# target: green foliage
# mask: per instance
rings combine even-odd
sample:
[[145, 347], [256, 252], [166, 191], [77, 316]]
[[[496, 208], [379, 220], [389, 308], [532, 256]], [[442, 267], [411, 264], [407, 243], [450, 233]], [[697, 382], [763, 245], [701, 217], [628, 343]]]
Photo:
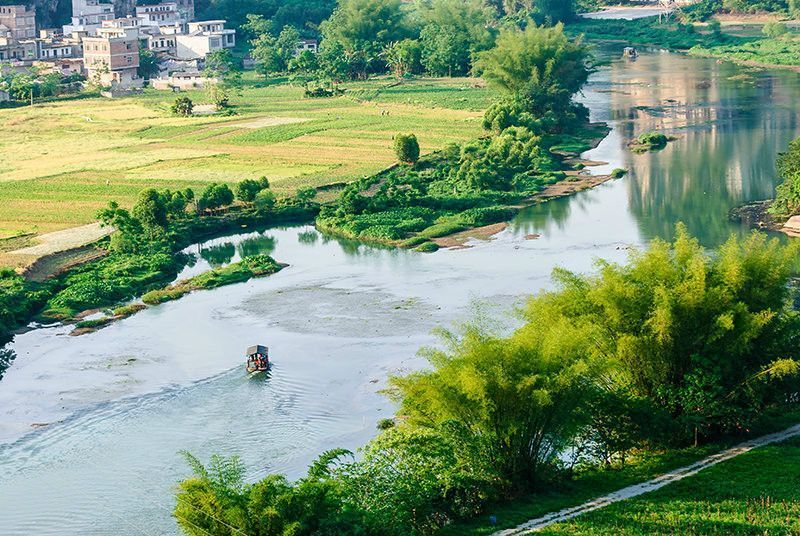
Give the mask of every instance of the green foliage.
[[477, 446], [483, 462], [506, 483], [514, 487], [527, 487], [543, 480], [557, 465], [557, 456], [574, 436], [580, 425], [579, 409], [588, 395], [588, 386], [595, 372], [587, 357], [585, 342], [564, 337], [565, 321], [542, 328], [521, 330], [508, 338], [501, 338], [475, 326], [467, 326], [461, 334], [442, 332], [445, 349], [428, 349], [425, 354], [434, 369], [391, 379], [402, 414], [407, 415], [411, 424], [434, 428], [455, 422], [464, 433], [466, 442]]
[[390, 44], [385, 47], [382, 53], [382, 57], [396, 77], [400, 78], [413, 73], [417, 73], [421, 70], [420, 61], [421, 49], [418, 41], [411, 39], [405, 39]]
[[64, 276], [59, 285], [62, 289], [49, 299], [45, 306], [45, 316], [58, 319], [70, 319], [80, 312], [131, 299], [175, 277], [180, 266], [178, 260], [168, 253], [159, 253], [138, 255], [130, 254], [113, 253], [100, 260], [80, 267]]
[[438, 251], [439, 247], [436, 243], [428, 241], [421, 244], [412, 249], [417, 252], [430, 253]]
[[193, 291], [202, 289], [206, 290], [247, 281], [253, 278], [275, 273], [282, 268], [272, 257], [262, 254], [248, 256], [239, 262], [211, 270], [163, 289], [150, 291], [142, 296], [142, 301], [149, 305], [154, 305], [177, 299]]
[[139, 66], [137, 70], [137, 75], [145, 79], [149, 79], [159, 73], [159, 62], [155, 53], [147, 48], [140, 46], [139, 53]]
[[704, 438], [746, 427], [765, 404], [783, 396], [761, 378], [776, 360], [795, 356], [794, 347], [800, 334], [797, 314], [790, 309], [788, 284], [797, 248], [787, 248], [756, 233], [744, 240], [731, 238], [712, 259], [680, 225], [674, 244], [655, 241], [647, 252], [635, 252], [627, 266], [601, 263], [599, 276], [585, 277], [559, 271], [555, 273], [562, 290], [532, 300], [526, 317], [531, 327], [559, 320], [574, 327], [573, 340], [592, 340], [593, 351], [617, 363], [633, 394], [649, 399], [668, 411], [674, 424], [675, 440], [689, 441], [695, 432]]
[[268, 179], [265, 176], [257, 180], [255, 179], [246, 179], [236, 185], [236, 198], [242, 202], [251, 203], [255, 201], [259, 193], [270, 187]]
[[779, 37], [788, 33], [788, 28], [785, 24], [780, 22], [770, 21], [765, 24], [761, 32], [766, 36], [771, 38], [775, 38]]
[[[44, 303], [48, 295], [47, 285], [42, 286], [27, 281], [20, 275], [8, 268], [0, 268], [0, 347], [7, 342], [13, 329], [24, 322]], [[4, 370], [1, 365], [0, 370]]]
[[776, 189], [776, 198], [770, 208], [770, 212], [780, 217], [787, 218], [793, 215], [800, 213], [800, 139], [797, 139], [790, 143], [787, 151], [778, 155], [777, 162], [777, 170], [782, 182]]
[[331, 17], [320, 26], [323, 35], [321, 64], [329, 60], [331, 55], [337, 55], [345, 63], [335, 70], [352, 78], [364, 78], [370, 73], [382, 71], [386, 64], [381, 58], [381, 52], [388, 45], [411, 36], [410, 28], [400, 0], [340, 0], [339, 5]]
[[628, 171], [627, 169], [619, 168], [615, 168], [611, 173], [612, 178], [617, 179], [621, 178], [627, 175]]
[[239, 28], [252, 37], [253, 20], [256, 19], [256, 29], [266, 28], [277, 31], [288, 25], [307, 31], [315, 27], [330, 16], [336, 4], [336, 0], [282, 0], [278, 2], [259, 0], [203, 0], [196, 3], [196, 20], [208, 20], [223, 19], [227, 20], [230, 27]]
[[295, 53], [300, 37], [299, 33], [293, 26], [286, 26], [281, 31], [279, 35], [275, 37], [269, 33], [263, 33], [251, 41], [251, 55], [257, 62], [257, 70], [266, 76], [288, 71], [290, 63], [295, 58]]
[[176, 115], [187, 117], [192, 115], [193, 111], [193, 103], [190, 98], [185, 96], [180, 96], [182, 97], [177, 97], [171, 108], [172, 113]]
[[413, 164], [418, 161], [420, 154], [420, 148], [416, 136], [413, 134], [396, 134], [394, 141], [394, 150], [397, 157], [400, 162], [409, 164]]
[[212, 183], [205, 188], [198, 199], [197, 204], [198, 210], [202, 211], [211, 210], [227, 206], [233, 203], [234, 199], [234, 195], [232, 191], [226, 184], [220, 183]]

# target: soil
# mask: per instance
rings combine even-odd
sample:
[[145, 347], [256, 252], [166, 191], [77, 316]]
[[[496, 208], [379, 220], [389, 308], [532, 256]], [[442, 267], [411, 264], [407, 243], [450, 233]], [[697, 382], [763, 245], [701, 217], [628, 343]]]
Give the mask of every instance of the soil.
[[507, 222], [503, 222], [475, 228], [453, 234], [445, 237], [437, 238], [432, 240], [441, 248], [463, 249], [470, 247], [465, 244], [471, 239], [489, 240], [495, 235], [509, 227]]

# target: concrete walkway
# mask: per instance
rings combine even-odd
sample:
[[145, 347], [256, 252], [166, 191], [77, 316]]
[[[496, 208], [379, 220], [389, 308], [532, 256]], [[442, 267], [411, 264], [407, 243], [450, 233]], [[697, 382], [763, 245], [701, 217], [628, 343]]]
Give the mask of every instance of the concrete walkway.
[[581, 515], [604, 507], [617, 502], [634, 497], [659, 489], [669, 484], [694, 475], [704, 469], [735, 457], [758, 447], [782, 441], [792, 437], [800, 435], [800, 423], [781, 432], [775, 433], [750, 440], [689, 465], [675, 470], [643, 483], [630, 486], [575, 507], [568, 508], [548, 514], [542, 517], [530, 520], [514, 528], [496, 532], [493, 536], [505, 536], [530, 534], [556, 523], [567, 521]]

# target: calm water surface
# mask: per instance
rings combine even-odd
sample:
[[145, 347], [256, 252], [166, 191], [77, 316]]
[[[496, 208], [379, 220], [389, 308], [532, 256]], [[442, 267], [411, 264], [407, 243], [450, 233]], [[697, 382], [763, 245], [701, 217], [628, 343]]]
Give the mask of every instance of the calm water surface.
[[[331, 447], [357, 448], [374, 434], [376, 421], [392, 414], [392, 405], [379, 393], [388, 374], [424, 366], [415, 355], [418, 347], [434, 343], [430, 329], [468, 319], [478, 305], [508, 312], [526, 295], [548, 287], [550, 270], [559, 266], [585, 273], [597, 258], [623, 262], [628, 247], [671, 236], [680, 220], [709, 247], [717, 246], [731, 233], [745, 230], [726, 221], [727, 210], [746, 201], [770, 197], [774, 187], [774, 157], [798, 132], [799, 77], [791, 72], [756, 73], [725, 64], [652, 51], [633, 62], [618, 60], [594, 75], [583, 97], [595, 120], [609, 121], [614, 131], [588, 158], [609, 163], [597, 169], [630, 168], [630, 176], [569, 198], [526, 210], [496, 240], [475, 243], [473, 248], [430, 255], [371, 248], [350, 242], [325, 239], [310, 227], [275, 229], [214, 240], [192, 248], [199, 260], [181, 278], [261, 250], [292, 266], [272, 277], [190, 296], [149, 310], [88, 336], [72, 338], [64, 327], [41, 329], [17, 337], [12, 347], [19, 355], [0, 384], [0, 534], [176, 534], [171, 516], [174, 484], [188, 473], [177, 451], [184, 448], [205, 459], [212, 453], [241, 454], [253, 479], [275, 470], [297, 477], [316, 454]], [[243, 372], [242, 349], [256, 343], [270, 344], [275, 364], [272, 376], [249, 380]], [[624, 149], [628, 139], [655, 127], [680, 136], [662, 152], [634, 156]]]

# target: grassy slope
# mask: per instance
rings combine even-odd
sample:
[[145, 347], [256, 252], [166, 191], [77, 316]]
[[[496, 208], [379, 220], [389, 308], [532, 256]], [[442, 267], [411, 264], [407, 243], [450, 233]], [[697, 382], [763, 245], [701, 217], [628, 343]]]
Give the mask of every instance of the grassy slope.
[[[450, 143], [475, 138], [481, 131], [479, 118], [491, 95], [468, 79], [411, 81], [392, 88], [390, 79], [354, 84], [354, 96], [331, 99], [303, 99], [301, 88], [261, 84], [250, 77], [242, 94], [233, 97], [239, 116], [178, 118], [171, 115], [168, 108], [175, 97], [172, 93], [149, 91], [140, 96], [120, 100], [90, 99], [68, 101], [0, 111], [0, 127], [15, 135], [0, 138], [0, 237], [23, 231], [43, 232], [92, 222], [95, 212], [113, 198], [129, 205], [141, 189], [150, 185], [175, 188], [200, 187], [210, 181], [234, 182], [267, 175], [276, 191], [288, 193], [298, 188], [351, 180], [379, 171], [393, 162], [392, 136], [399, 132], [416, 132], [425, 153]], [[189, 94], [198, 105], [206, 100], [204, 92]], [[304, 121], [276, 124], [275, 118]]]
[[760, 448], [703, 471], [697, 475], [673, 484], [653, 493], [618, 503], [568, 522], [552, 526], [539, 533], [550, 535], [585, 535], [615, 534], [619, 535], [680, 534], [726, 535], [731, 534], [800, 534], [800, 439], [795, 438], [784, 443]]
[[[468, 522], [455, 524], [437, 533], [443, 535], [489, 535], [500, 529], [514, 527], [528, 520], [565, 508], [579, 505], [592, 499], [628, 486], [648, 480], [666, 472], [689, 464], [742, 441], [740, 437], [701, 447], [648, 454], [644, 457], [634, 460], [623, 468], [607, 470], [594, 470], [578, 474], [573, 480], [562, 485], [491, 508], [486, 515]], [[787, 428], [800, 421], [800, 409], [768, 417], [753, 430], [750, 437], [755, 437]], [[498, 523], [495, 527], [488, 523], [488, 514], [496, 515]], [[800, 465], [795, 473], [795, 484], [800, 486]], [[631, 500], [608, 508], [621, 508]], [[597, 532], [599, 534], [616, 534], [613, 530]], [[673, 487], [669, 486], [663, 490], [667, 491]]]

